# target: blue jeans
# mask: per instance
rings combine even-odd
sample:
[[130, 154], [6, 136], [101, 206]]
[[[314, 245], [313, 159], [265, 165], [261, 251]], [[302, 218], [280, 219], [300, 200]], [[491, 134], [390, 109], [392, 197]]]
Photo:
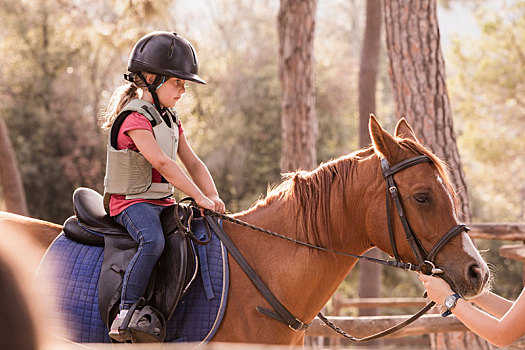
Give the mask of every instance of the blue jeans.
[[139, 244], [138, 249], [136, 253], [130, 262], [124, 274], [122, 289], [120, 309], [128, 309], [145, 293], [150, 276], [155, 265], [163, 252], [165, 243], [164, 236], [160, 220], [160, 214], [166, 207], [145, 203], [136, 203], [127, 208], [121, 213], [114, 217], [117, 222], [126, 228], [131, 237]]

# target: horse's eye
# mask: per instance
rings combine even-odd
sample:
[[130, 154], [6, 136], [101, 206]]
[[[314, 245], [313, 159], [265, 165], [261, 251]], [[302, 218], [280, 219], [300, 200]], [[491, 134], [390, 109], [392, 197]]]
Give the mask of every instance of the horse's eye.
[[431, 202], [430, 195], [427, 193], [419, 193], [415, 195], [414, 194], [414, 198], [418, 203], [423, 204], [428, 204]]

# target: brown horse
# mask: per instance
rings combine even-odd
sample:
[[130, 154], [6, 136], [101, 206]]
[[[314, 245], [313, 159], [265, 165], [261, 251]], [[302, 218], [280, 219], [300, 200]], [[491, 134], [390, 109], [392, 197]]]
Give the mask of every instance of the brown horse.
[[[418, 142], [411, 128], [403, 118], [396, 127], [395, 137], [384, 131], [373, 116], [370, 122], [371, 147], [323, 164], [311, 172], [300, 171], [289, 175], [285, 181], [247, 211], [233, 215], [237, 219], [309, 243], [352, 254], [361, 254], [375, 246], [389, 254], [394, 254], [388, 235], [385, 193], [385, 181], [382, 176], [380, 159], [385, 158], [392, 167], [405, 160], [421, 155], [427, 156], [430, 161], [412, 166], [394, 175], [407, 219], [425, 249], [429, 251], [458, 221], [455, 214], [454, 197], [444, 164], [427, 149]], [[226, 221], [223, 228], [245, 257], [281, 302], [301, 321], [311, 322], [356, 263], [355, 258], [319, 251], [275, 238]], [[287, 344], [303, 344], [304, 331], [295, 331], [283, 324], [256, 311], [257, 305], [272, 309], [234, 260], [230, 258], [230, 293], [223, 321], [213, 340], [218, 341]], [[489, 270], [466, 233], [462, 232], [446, 243], [439, 251], [434, 262], [463, 296], [472, 297], [482, 292], [489, 278]], [[406, 239], [400, 220], [394, 218], [392, 222], [396, 246], [401, 260], [415, 264], [419, 263]], [[46, 245], [50, 243], [49, 227], [32, 227], [33, 235]]]

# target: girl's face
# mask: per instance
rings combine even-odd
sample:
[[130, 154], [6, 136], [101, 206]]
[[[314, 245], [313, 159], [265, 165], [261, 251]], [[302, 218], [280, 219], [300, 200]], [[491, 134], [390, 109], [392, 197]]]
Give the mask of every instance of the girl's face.
[[170, 108], [174, 107], [177, 102], [182, 96], [186, 92], [185, 85], [185, 80], [179, 79], [180, 78], [170, 77], [156, 90], [160, 103], [163, 107]]

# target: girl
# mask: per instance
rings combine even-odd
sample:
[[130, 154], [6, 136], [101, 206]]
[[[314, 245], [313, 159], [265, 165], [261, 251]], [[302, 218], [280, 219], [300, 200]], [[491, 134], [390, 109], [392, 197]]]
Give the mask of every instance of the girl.
[[[186, 81], [206, 84], [198, 75], [198, 65], [197, 56], [191, 44], [175, 32], [152, 32], [139, 40], [132, 50], [128, 64], [129, 73], [124, 77], [131, 82], [115, 90], [103, 117], [103, 128], [111, 128], [108, 146], [104, 202], [109, 214], [126, 229], [139, 246], [124, 275], [119, 313], [111, 326], [109, 335], [119, 341], [125, 341], [125, 335], [119, 333], [119, 326], [130, 308], [144, 293], [152, 270], [164, 249], [164, 237], [159, 217], [165, 208], [176, 203], [172, 197], [174, 187], [194, 198], [199, 207], [224, 213], [226, 207], [220, 198], [208, 169], [189, 146], [176, 112], [171, 110], [185, 92]], [[191, 177], [186, 175], [175, 161], [177, 154]]]
[[[424, 287], [427, 291], [429, 298], [437, 303], [446, 307], [448, 313], [452, 313], [472, 331], [489, 342], [498, 347], [505, 347], [513, 343], [525, 334], [525, 293], [522, 291], [516, 301], [512, 302], [493, 293], [489, 292], [485, 293], [478, 297], [467, 301], [453, 291], [447, 283], [443, 279], [431, 276], [420, 274], [419, 278], [422, 282]], [[471, 304], [472, 302], [485, 311], [483, 311]]]

